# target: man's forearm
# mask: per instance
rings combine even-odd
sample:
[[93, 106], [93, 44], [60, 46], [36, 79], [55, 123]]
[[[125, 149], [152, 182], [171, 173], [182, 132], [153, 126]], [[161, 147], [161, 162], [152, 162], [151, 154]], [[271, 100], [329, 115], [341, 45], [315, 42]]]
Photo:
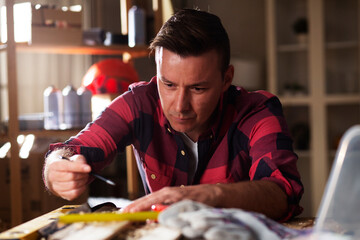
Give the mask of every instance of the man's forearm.
[[219, 194], [218, 198], [217, 207], [234, 208], [240, 208], [246, 210], [258, 212], [262, 213], [269, 217], [273, 219], [280, 219], [284, 217], [288, 211], [288, 207], [287, 196], [283, 190], [275, 183], [270, 181], [262, 180], [256, 181], [248, 181], [229, 184], [220, 184], [213, 186], [219, 189], [218, 194]]

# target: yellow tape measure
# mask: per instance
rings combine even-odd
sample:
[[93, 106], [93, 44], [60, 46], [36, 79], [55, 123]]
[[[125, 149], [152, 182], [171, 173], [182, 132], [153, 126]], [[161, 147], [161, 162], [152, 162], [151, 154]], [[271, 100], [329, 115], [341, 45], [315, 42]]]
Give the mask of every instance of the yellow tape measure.
[[148, 219], [153, 220], [157, 220], [157, 219], [159, 212], [151, 211], [143, 211], [145, 212], [123, 213], [88, 213], [72, 214], [68, 214], [60, 216], [59, 215], [58, 221], [62, 223], [68, 224], [78, 222], [96, 222], [94, 221], [102, 222], [107, 221], [105, 222], [112, 221], [145, 221]]

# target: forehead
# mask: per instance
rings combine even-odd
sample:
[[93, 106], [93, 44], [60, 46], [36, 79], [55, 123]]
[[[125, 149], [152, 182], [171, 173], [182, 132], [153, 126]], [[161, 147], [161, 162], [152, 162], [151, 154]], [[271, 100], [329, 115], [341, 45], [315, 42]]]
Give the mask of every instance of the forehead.
[[155, 56], [158, 74], [171, 74], [171, 72], [184, 73], [193, 75], [194, 74], [198, 74], [202, 75], [207, 74], [213, 74], [217, 75], [218, 71], [220, 74], [219, 54], [214, 50], [205, 53], [198, 56], [181, 56], [164, 48], [160, 47], [156, 49]]

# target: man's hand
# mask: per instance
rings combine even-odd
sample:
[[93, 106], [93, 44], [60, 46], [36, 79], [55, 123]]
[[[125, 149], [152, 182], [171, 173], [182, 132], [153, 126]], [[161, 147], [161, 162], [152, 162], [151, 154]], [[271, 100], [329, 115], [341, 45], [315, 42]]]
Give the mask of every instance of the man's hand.
[[165, 187], [160, 190], [145, 196], [136, 200], [123, 209], [124, 212], [130, 212], [143, 211], [150, 210], [152, 205], [158, 203], [169, 204], [177, 202], [186, 199], [204, 203], [210, 206], [217, 206], [219, 198], [220, 193], [220, 189], [217, 185], [209, 184], [204, 184], [202, 185], [198, 185], [182, 187]]
[[60, 156], [61, 152], [54, 151], [47, 157], [44, 171], [45, 183], [47, 187], [52, 193], [65, 199], [70, 201], [80, 196], [86, 189], [90, 171], [91, 171], [91, 167], [86, 163], [86, 158], [82, 155], [76, 155], [72, 156], [67, 160], [61, 159]]
[[249, 211], [253, 211], [261, 213], [272, 219], [280, 219], [284, 217], [288, 210], [287, 196], [283, 190], [274, 182], [263, 180], [258, 180], [256, 181], [246, 181], [234, 183], [222, 184], [205, 184], [182, 187], [167, 187], [136, 200], [123, 209], [126, 212], [132, 212], [150, 210], [152, 204], [171, 204], [182, 200], [187, 199], [203, 203], [209, 206], [225, 208], [238, 208]]

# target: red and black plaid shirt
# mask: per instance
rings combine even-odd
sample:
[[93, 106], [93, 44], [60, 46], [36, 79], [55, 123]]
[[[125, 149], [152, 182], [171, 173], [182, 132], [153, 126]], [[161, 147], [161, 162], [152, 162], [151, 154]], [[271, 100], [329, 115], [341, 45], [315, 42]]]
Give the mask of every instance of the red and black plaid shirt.
[[[281, 105], [277, 97], [265, 91], [248, 92], [239, 87], [231, 86], [227, 92], [223, 95], [214, 114], [214, 121], [211, 129], [201, 135], [198, 141], [198, 167], [192, 184], [213, 183], [227, 183], [251, 180], [267, 180], [275, 182], [287, 193], [290, 207], [288, 217], [301, 213], [301, 208], [298, 204], [303, 192], [303, 188], [296, 165], [297, 157], [293, 151], [291, 138], [282, 111]], [[188, 176], [189, 156], [184, 143], [179, 133], [172, 129], [162, 110], [157, 89], [157, 82], [155, 77], [149, 82], [137, 83], [131, 86], [129, 91], [123, 94], [113, 101], [96, 120], [91, 123], [76, 136], [63, 143], [54, 144], [50, 146], [50, 150], [65, 146], [72, 149], [75, 153], [84, 155], [94, 171], [99, 171], [112, 161], [114, 154], [118, 151], [123, 151], [126, 146], [132, 144], [146, 192], [152, 192], [160, 189], [165, 186], [179, 186], [188, 184]]]

